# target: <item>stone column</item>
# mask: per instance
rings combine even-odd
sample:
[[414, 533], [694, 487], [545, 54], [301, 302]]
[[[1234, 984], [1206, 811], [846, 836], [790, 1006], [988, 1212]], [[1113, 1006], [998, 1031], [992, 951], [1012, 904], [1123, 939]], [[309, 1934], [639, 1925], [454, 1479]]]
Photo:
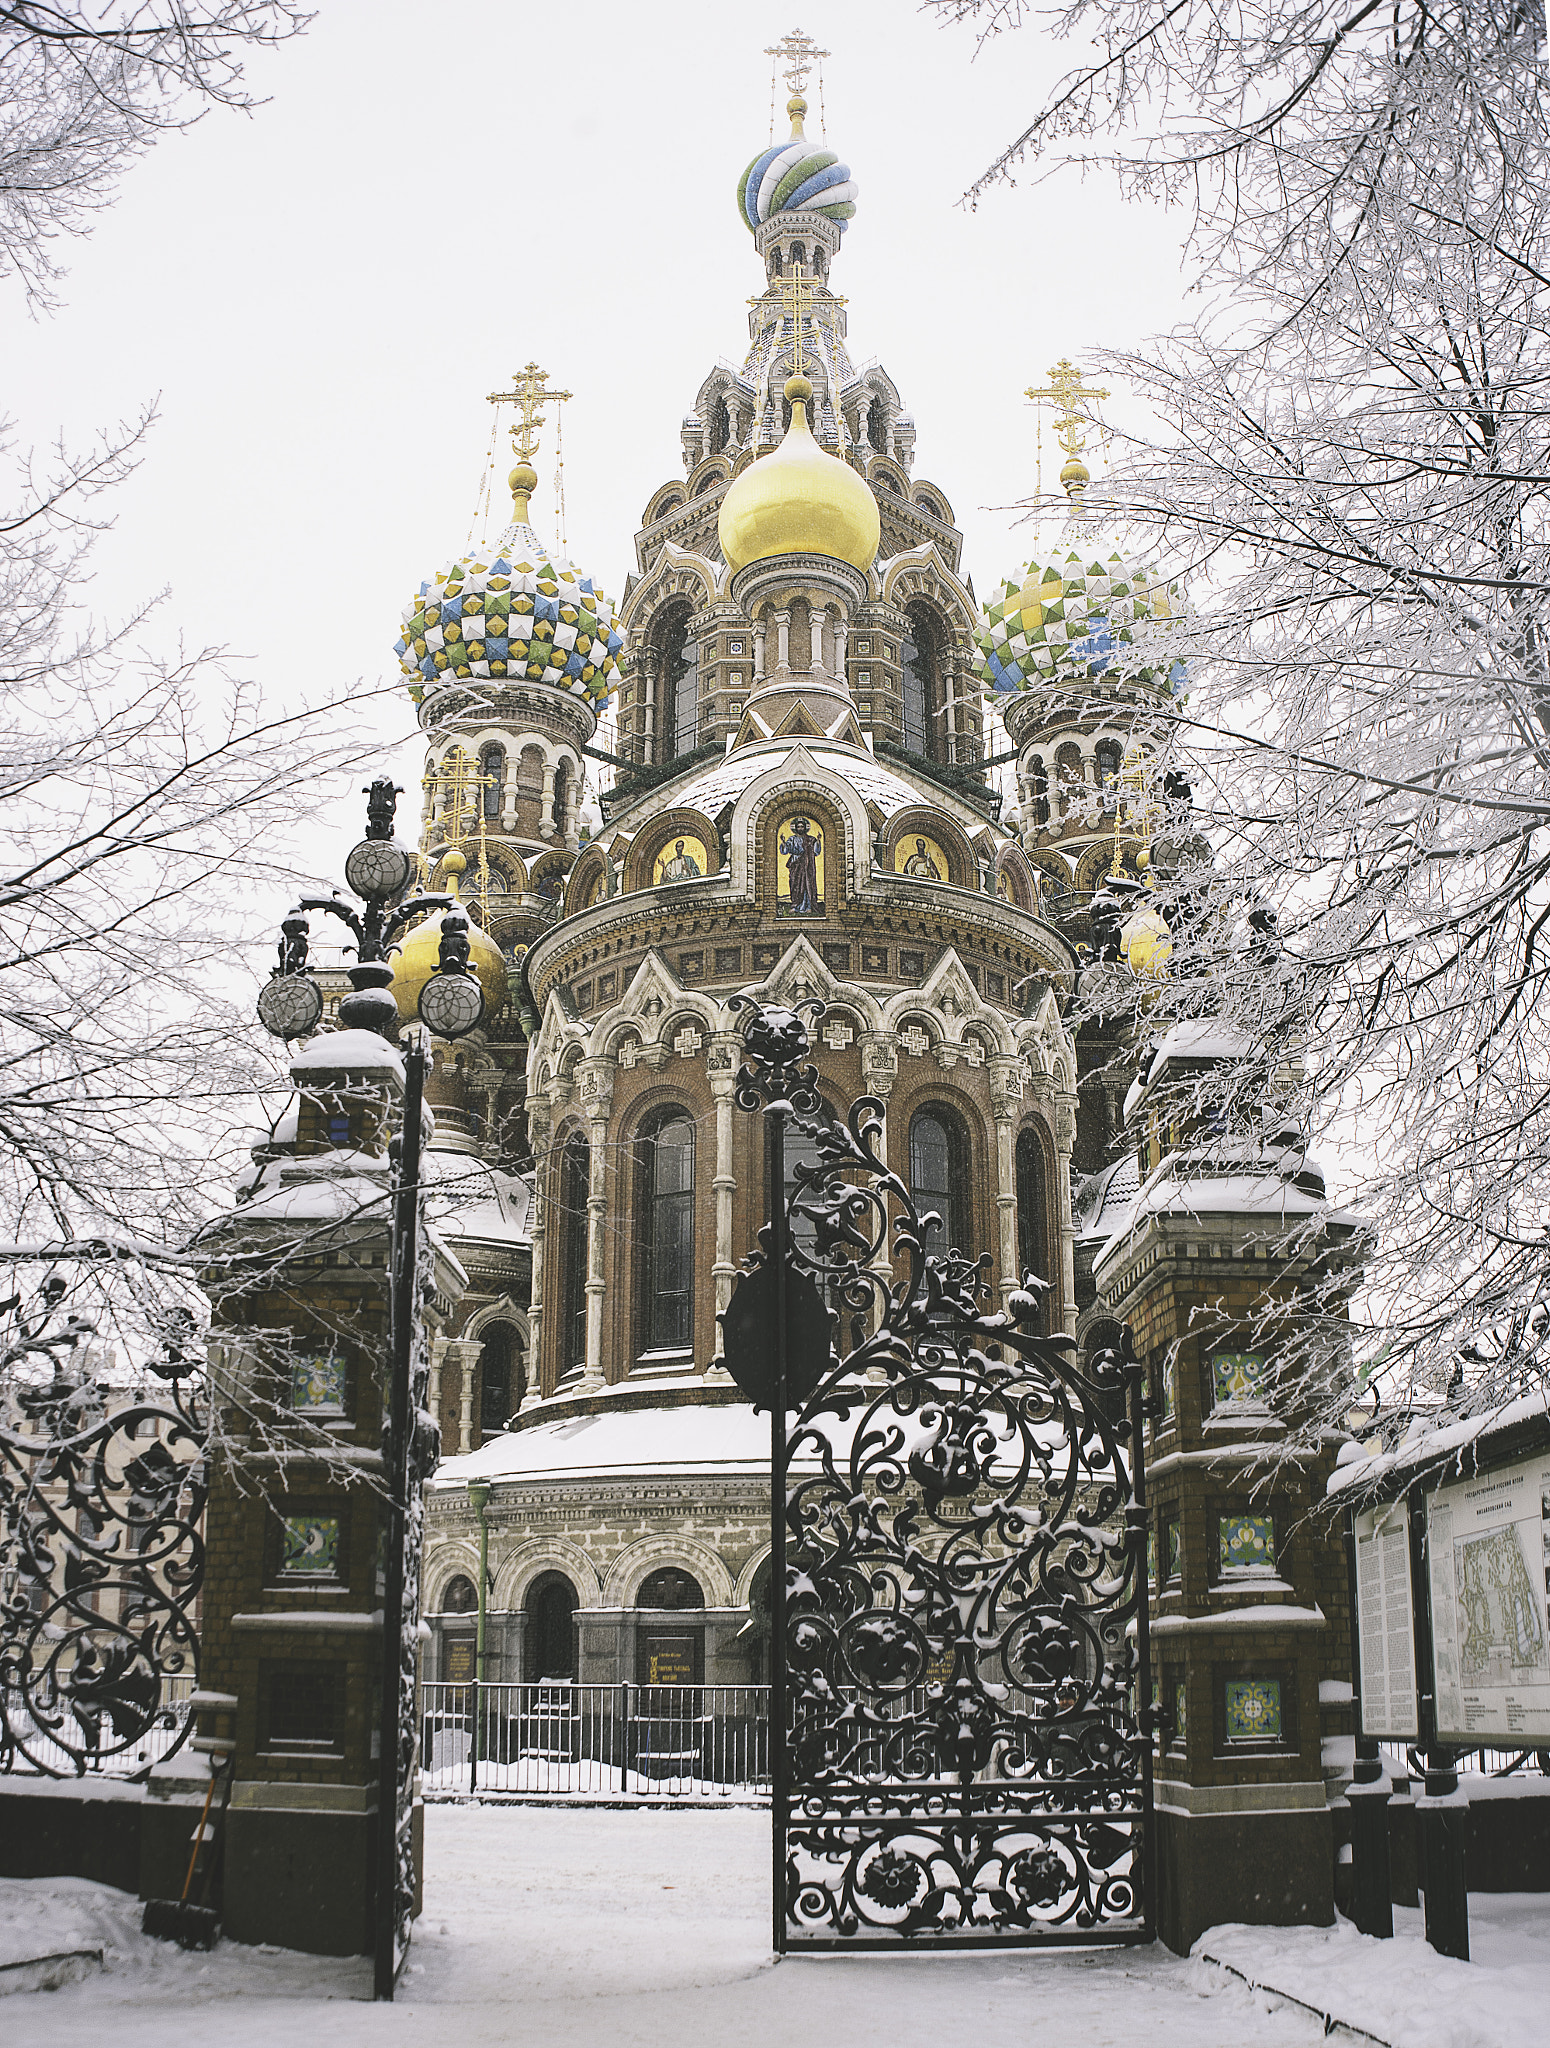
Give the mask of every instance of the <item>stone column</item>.
[[589, 1174], [586, 1262], [586, 1316], [584, 1369], [577, 1391], [590, 1394], [601, 1390], [605, 1382], [602, 1356], [603, 1312], [606, 1295], [607, 1175], [608, 1132], [615, 1070], [611, 1060], [585, 1062], [580, 1075], [579, 1098], [588, 1120]]
[[836, 621], [834, 628], [834, 658], [836, 679], [842, 687], [848, 687], [847, 649], [848, 645], [848, 622], [841, 616]]
[[503, 830], [509, 833], [516, 831], [519, 757], [515, 748], [508, 748], [505, 757], [505, 773], [500, 795], [500, 822]]
[[1054, 1122], [1057, 1147], [1056, 1194], [1061, 1293], [1065, 1311], [1064, 1324], [1067, 1333], [1075, 1338], [1077, 1317], [1074, 1271], [1074, 1227], [1071, 1202], [1071, 1159], [1076, 1137], [1076, 1095], [1063, 1093], [1056, 1098]]
[[657, 649], [649, 646], [639, 655], [645, 715], [642, 736], [642, 759], [649, 764], [657, 761], [657, 685], [660, 662]]
[[1015, 1120], [1021, 1107], [1023, 1087], [1017, 1059], [994, 1057], [988, 1063], [995, 1131], [998, 1288], [1001, 1308], [1005, 1310], [1009, 1295], [1021, 1282], [1018, 1253], [1018, 1226], [1015, 1158], [1016, 1144]]
[[439, 1428], [441, 1424], [442, 1378], [442, 1368], [446, 1347], [446, 1340], [438, 1336], [431, 1339], [429, 1350], [429, 1372], [427, 1398], [429, 1411]]
[[[882, 1127], [875, 1142], [878, 1155], [886, 1166], [890, 1164], [887, 1107], [897, 1075], [897, 1043], [892, 1033], [863, 1033], [860, 1042], [862, 1070], [862, 1091], [879, 1099], [883, 1106]], [[872, 1259], [872, 1269], [884, 1291], [892, 1284], [893, 1257], [887, 1232]], [[871, 1329], [874, 1333], [881, 1321], [880, 1303], [884, 1297], [879, 1294], [871, 1319]]]
[[790, 612], [788, 608], [778, 608], [775, 614], [777, 629], [777, 673], [790, 673], [790, 647], [789, 643], [790, 621]]
[[761, 616], [753, 625], [753, 636], [752, 681], [757, 684], [765, 674], [766, 652], [767, 618]]
[[541, 1403], [543, 1396], [544, 1268], [547, 1210], [551, 1171], [548, 1154], [552, 1128], [548, 1101], [535, 1094], [529, 1096], [527, 1110], [529, 1138], [534, 1160], [534, 1198], [532, 1214], [528, 1368], [528, 1381], [519, 1413], [526, 1413]]
[[544, 765], [541, 798], [540, 834], [548, 839], [555, 836], [555, 827], [553, 817], [553, 805], [555, 781], [555, 764], [547, 760]]
[[823, 672], [823, 625], [825, 613], [824, 609], [810, 603], [808, 618], [809, 645], [808, 652], [808, 662], [809, 672]]
[[[733, 1254], [733, 1199], [736, 1186], [733, 1159], [735, 1081], [742, 1045], [741, 1037], [736, 1031], [713, 1034], [706, 1063], [715, 1107], [715, 1166], [713, 1188], [715, 1242], [712, 1274], [717, 1315], [728, 1305], [737, 1270]], [[705, 1375], [708, 1382], [729, 1384], [730, 1378], [724, 1367], [710, 1366]]]
[[477, 1448], [480, 1440], [473, 1417], [473, 1383], [482, 1347], [480, 1339], [456, 1339], [447, 1341], [444, 1352], [447, 1361], [459, 1368], [461, 1375], [459, 1402], [459, 1435], [458, 1452], [463, 1453]]

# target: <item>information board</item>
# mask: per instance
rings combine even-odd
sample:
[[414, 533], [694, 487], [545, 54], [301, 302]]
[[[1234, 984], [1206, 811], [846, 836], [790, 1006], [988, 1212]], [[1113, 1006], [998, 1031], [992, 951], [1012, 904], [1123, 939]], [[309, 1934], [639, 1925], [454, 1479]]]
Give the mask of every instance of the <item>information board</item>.
[[1438, 1735], [1445, 1742], [1525, 1747], [1550, 1741], [1550, 1453], [1448, 1485], [1427, 1496], [1428, 1544]]
[[1362, 1734], [1373, 1737], [1409, 1740], [1420, 1738], [1414, 1647], [1412, 1583], [1407, 1506], [1403, 1499], [1358, 1514], [1354, 1519]]

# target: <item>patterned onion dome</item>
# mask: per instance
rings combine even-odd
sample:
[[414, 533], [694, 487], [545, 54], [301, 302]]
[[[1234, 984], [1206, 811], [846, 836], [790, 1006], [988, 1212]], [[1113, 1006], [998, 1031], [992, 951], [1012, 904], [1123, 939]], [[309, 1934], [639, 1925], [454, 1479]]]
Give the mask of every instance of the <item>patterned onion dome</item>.
[[858, 188], [851, 178], [849, 168], [831, 151], [804, 138], [802, 122], [807, 102], [796, 96], [787, 104], [793, 123], [790, 140], [762, 151], [747, 167], [738, 182], [738, 204], [745, 223], [752, 232], [775, 214], [800, 210], [816, 212], [838, 223], [842, 231], [854, 215]]
[[440, 678], [509, 678], [543, 682], [596, 701], [606, 696], [619, 680], [617, 657], [623, 645], [610, 599], [562, 555], [547, 548], [523, 517], [512, 521], [492, 548], [473, 551], [437, 570], [404, 609], [402, 636], [394, 645], [404, 673], [419, 688]]
[[[986, 607], [975, 673], [987, 689], [1001, 694], [1025, 690], [1053, 681], [1095, 680], [1115, 664], [1117, 648], [1132, 645], [1137, 622], [1176, 620], [1181, 608], [1179, 585], [1160, 580], [1154, 570], [1113, 557], [1085, 565], [1074, 552], [1058, 565], [1028, 564], [1020, 583], [1007, 581], [1000, 596]], [[1165, 676], [1169, 687], [1182, 690], [1186, 679], [1184, 664], [1175, 660]], [[1162, 680], [1154, 669], [1126, 669], [1124, 679], [1155, 683]]]

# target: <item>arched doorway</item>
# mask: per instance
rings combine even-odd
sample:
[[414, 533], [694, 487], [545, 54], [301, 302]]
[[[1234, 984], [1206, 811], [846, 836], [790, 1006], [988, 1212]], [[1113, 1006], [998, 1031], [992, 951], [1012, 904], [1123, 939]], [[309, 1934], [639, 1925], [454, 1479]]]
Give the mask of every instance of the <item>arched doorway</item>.
[[475, 1677], [476, 1632], [473, 1623], [478, 1600], [474, 1581], [460, 1573], [448, 1583], [441, 1597], [440, 1638], [440, 1678], [447, 1683], [461, 1686], [470, 1683]]
[[562, 1574], [555, 1572], [543, 1574], [528, 1591], [523, 1607], [526, 1619], [525, 1678], [532, 1681], [574, 1680], [576, 1672], [575, 1612], [579, 1602], [573, 1584]]

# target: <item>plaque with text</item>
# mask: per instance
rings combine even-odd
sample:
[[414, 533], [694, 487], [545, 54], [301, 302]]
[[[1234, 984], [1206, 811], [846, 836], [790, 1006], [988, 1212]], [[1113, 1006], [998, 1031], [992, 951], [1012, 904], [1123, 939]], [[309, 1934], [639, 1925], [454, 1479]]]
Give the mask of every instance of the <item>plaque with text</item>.
[[1408, 1740], [1420, 1739], [1413, 1629], [1413, 1598], [1407, 1507], [1404, 1499], [1354, 1516], [1362, 1734], [1371, 1737]]
[[1546, 1595], [1550, 1570], [1550, 1453], [1542, 1455], [1444, 1486], [1427, 1497], [1428, 1548], [1438, 1737], [1444, 1742], [1529, 1747], [1550, 1743], [1550, 1605]]

